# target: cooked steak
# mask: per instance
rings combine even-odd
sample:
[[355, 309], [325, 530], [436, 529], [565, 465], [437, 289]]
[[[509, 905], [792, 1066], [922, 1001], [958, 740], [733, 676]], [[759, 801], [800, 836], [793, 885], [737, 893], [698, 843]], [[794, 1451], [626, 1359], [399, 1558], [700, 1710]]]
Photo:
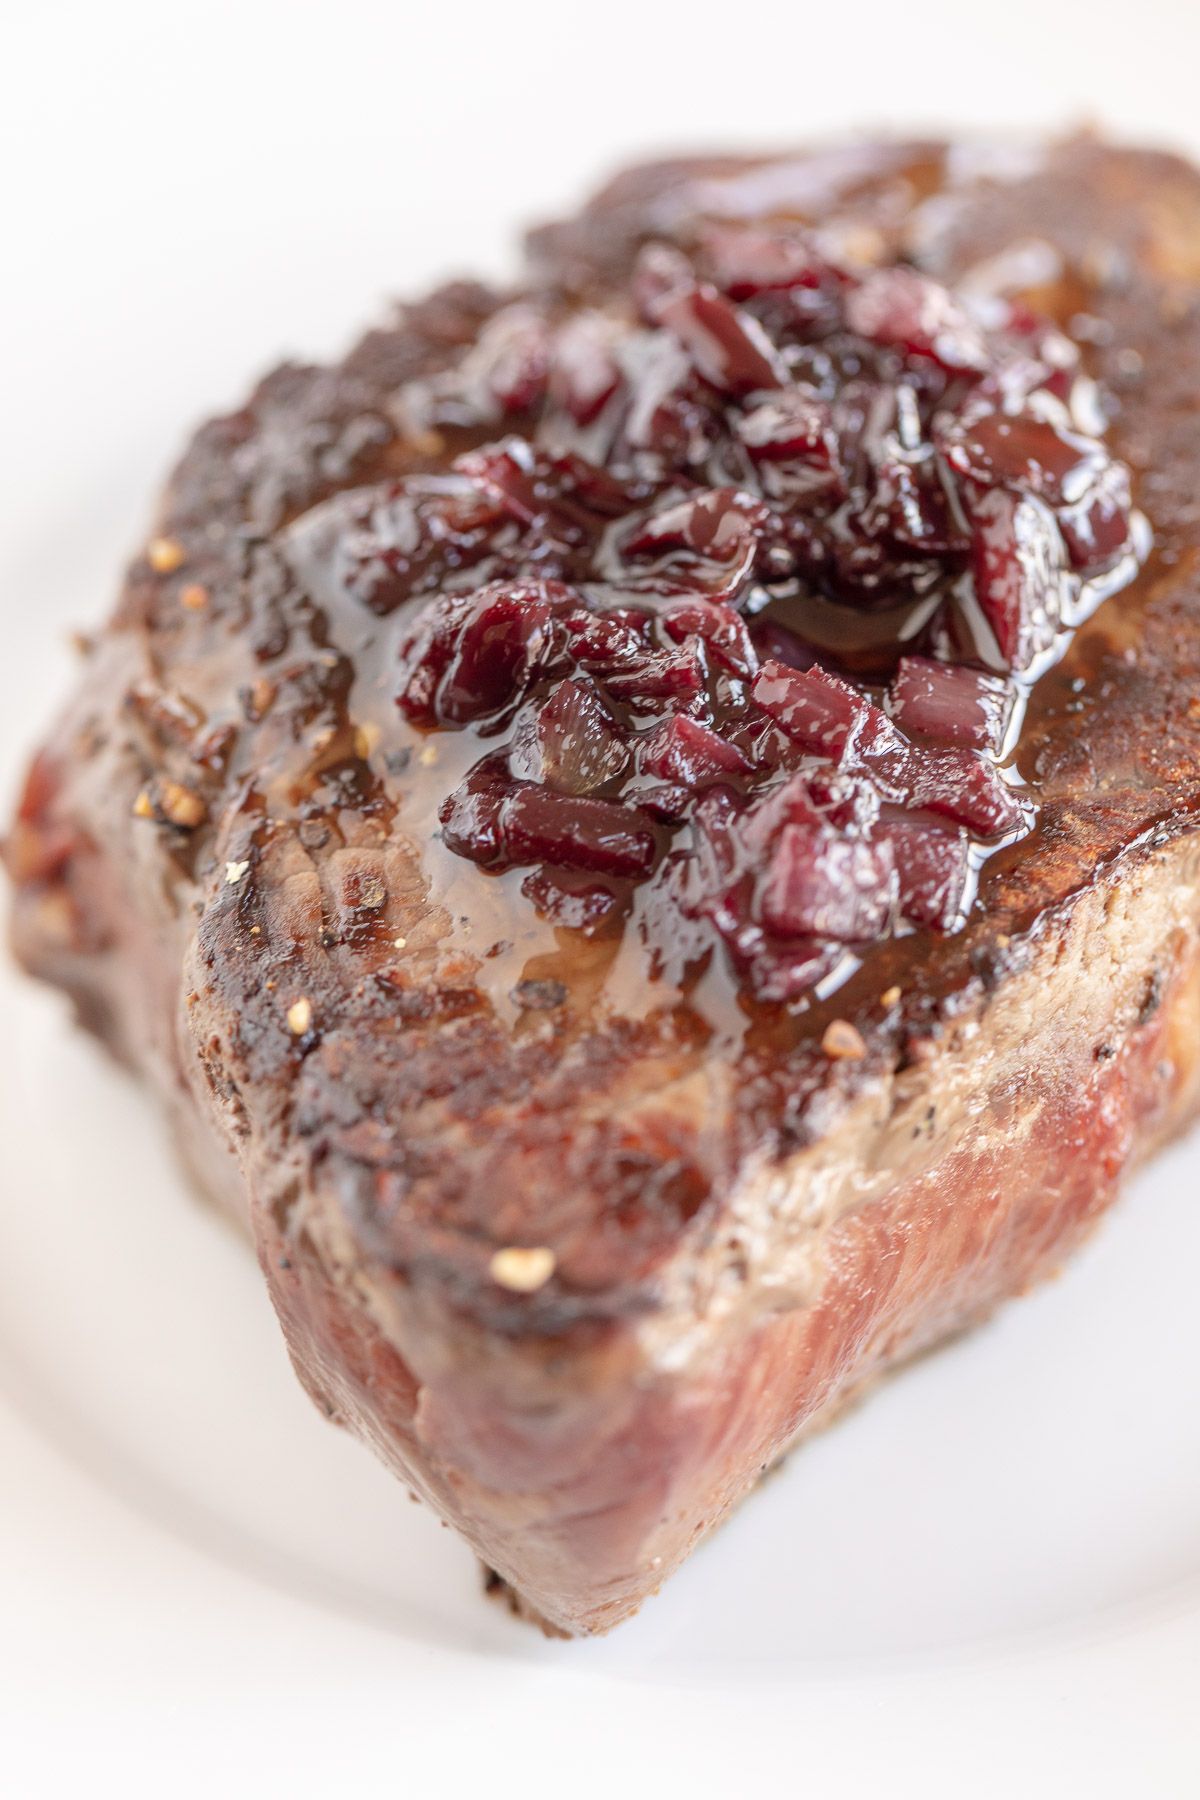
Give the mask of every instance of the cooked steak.
[[1081, 141], [1004, 154], [926, 144], [660, 164], [621, 176], [575, 219], [535, 232], [520, 288], [443, 287], [328, 368], [284, 366], [192, 441], [67, 715], [35, 760], [7, 849], [18, 955], [155, 1086], [205, 1184], [248, 1225], [302, 1383], [463, 1534], [522, 1609], [561, 1633], [603, 1632], [633, 1611], [786, 1450], [873, 1378], [1056, 1269], [1108, 1206], [1125, 1172], [1186, 1122], [1200, 1103], [1200, 414], [1200, 177], [1173, 157]]

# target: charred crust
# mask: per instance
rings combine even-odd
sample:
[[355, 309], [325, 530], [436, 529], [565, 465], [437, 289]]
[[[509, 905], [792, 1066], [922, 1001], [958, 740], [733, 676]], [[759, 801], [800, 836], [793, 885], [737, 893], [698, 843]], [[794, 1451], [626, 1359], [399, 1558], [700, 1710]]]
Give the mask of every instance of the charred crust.
[[1147, 982], [1145, 991], [1138, 1009], [1136, 1021], [1138, 1027], [1144, 1027], [1154, 1018], [1162, 1005], [1168, 986], [1167, 978], [1161, 967], [1155, 967]]
[[[507, 1331], [552, 1331], [654, 1306], [663, 1271], [680, 1248], [718, 1230], [721, 1208], [751, 1156], [778, 1158], [817, 1144], [859, 1094], [901, 1075], [914, 1087], [1041, 951], [1076, 899], [1195, 827], [1200, 794], [1200, 523], [1195, 496], [1199, 259], [1182, 269], [1180, 241], [1200, 242], [1200, 180], [1179, 162], [1082, 141], [1057, 148], [1027, 178], [978, 184], [934, 229], [920, 202], [944, 173], [939, 146], [897, 146], [827, 211], [860, 214], [891, 251], [950, 279], [1034, 235], [1060, 248], [1072, 307], [1096, 320], [1087, 351], [1097, 380], [1117, 399], [1113, 445], [1138, 472], [1138, 498], [1155, 526], [1155, 556], [1135, 588], [1098, 613], [1035, 695], [1018, 760], [1042, 807], [1037, 832], [987, 865], [975, 913], [954, 940], [924, 932], [865, 951], [859, 971], [828, 1001], [774, 1009], [731, 1002], [709, 1014], [695, 992], [668, 1007], [597, 1007], [613, 946], [588, 942], [590, 986], [541, 957], [527, 967], [494, 884], [495, 930], [469, 935], [426, 891], [435, 820], [418, 809], [426, 746], [390, 739], [391, 695], [368, 721], [371, 692], [396, 659], [399, 623], [313, 596], [298, 570], [290, 530], [330, 497], [440, 460], [403, 439], [391, 407], [399, 385], [450, 364], [507, 296], [476, 283], [454, 283], [411, 305], [330, 369], [288, 365], [267, 376], [241, 408], [201, 429], [175, 471], [153, 537], [173, 547], [139, 555], [85, 678], [96, 683], [106, 654], [123, 670], [88, 751], [102, 779], [73, 799], [63, 757], [38, 759], [6, 854], [31, 917], [44, 902], [76, 955], [105, 943], [112, 921], [87, 918], [88, 873], [97, 850], [71, 809], [110, 785], [109, 858], [129, 861], [129, 892], [147, 895], [187, 950], [188, 1028], [202, 1085], [235, 1134], [260, 1133], [268, 1149], [300, 1139], [309, 1178], [331, 1192], [357, 1250], [398, 1278], [435, 1281]], [[747, 170], [743, 159], [635, 170], [572, 220], [534, 234], [537, 277], [554, 302], [612, 292], [644, 238], [682, 231], [689, 182]], [[556, 1273], [545, 1292], [509, 1302], [486, 1277], [497, 1247], [548, 1241]], [[834, 1018], [853, 1027], [863, 1052], [832, 1059], [819, 1049]], [[1156, 972], [1137, 1010], [1143, 1026], [1161, 1011], [1166, 976]], [[287, 1010], [305, 996], [312, 1025], [290, 1031]], [[1163, 208], [1177, 221], [1166, 246], [1155, 235]], [[1093, 1052], [1098, 1063], [1118, 1053], [1107, 1037]]]
[[572, 1634], [550, 1622], [534, 1607], [499, 1573], [485, 1564], [480, 1563], [483, 1591], [486, 1597], [505, 1608], [510, 1615], [536, 1626], [548, 1639], [568, 1639]]

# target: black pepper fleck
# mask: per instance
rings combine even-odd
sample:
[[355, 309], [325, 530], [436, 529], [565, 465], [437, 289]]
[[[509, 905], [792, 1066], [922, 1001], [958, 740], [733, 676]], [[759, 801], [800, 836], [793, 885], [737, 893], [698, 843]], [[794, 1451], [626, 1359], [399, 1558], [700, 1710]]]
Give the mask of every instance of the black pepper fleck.
[[518, 982], [511, 992], [511, 997], [516, 1005], [524, 1010], [537, 1011], [549, 1011], [563, 1005], [567, 997], [567, 990], [564, 984], [556, 980], [539, 980], [529, 979]]

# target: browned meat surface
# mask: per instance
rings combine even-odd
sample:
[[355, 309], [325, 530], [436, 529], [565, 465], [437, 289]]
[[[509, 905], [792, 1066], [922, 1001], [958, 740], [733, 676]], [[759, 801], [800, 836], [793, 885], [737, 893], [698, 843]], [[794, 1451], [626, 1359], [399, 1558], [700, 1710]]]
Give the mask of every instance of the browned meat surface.
[[[171, 1111], [191, 1160], [215, 1195], [247, 1220], [300, 1379], [448, 1519], [543, 1623], [569, 1633], [604, 1631], [634, 1610], [804, 1431], [875, 1376], [1057, 1268], [1106, 1208], [1127, 1169], [1184, 1124], [1200, 1104], [1200, 178], [1179, 160], [1080, 142], [990, 158], [931, 145], [666, 164], [623, 175], [578, 217], [531, 238], [529, 285], [515, 298], [548, 329], [618, 313], [631, 283], [721, 392], [721, 430], [767, 460], [787, 432], [820, 462], [824, 414], [773, 413], [779, 349], [642, 246], [715, 255], [705, 230], [817, 228], [832, 269], [901, 262], [966, 294], [1000, 289], [1080, 344], [1095, 382], [1097, 445], [1078, 453], [1107, 493], [1132, 474], [1148, 522], [1119, 590], [1038, 661], [1034, 614], [985, 609], [1005, 653], [970, 704], [1028, 703], [1015, 752], [967, 751], [976, 811], [937, 816], [917, 712], [895, 713], [917, 735], [881, 813], [871, 762], [841, 758], [865, 825], [800, 815], [784, 848], [751, 837], [779, 764], [812, 777], [811, 750], [779, 725], [802, 661], [752, 623], [751, 678], [712, 677], [711, 738], [684, 729], [688, 753], [716, 756], [763, 866], [740, 863], [731, 915], [693, 903], [687, 872], [711, 828], [694, 774], [643, 748], [662, 695], [628, 699], [628, 657], [581, 685], [610, 708], [560, 740], [482, 715], [498, 658], [512, 672], [511, 615], [488, 613], [488, 659], [471, 681], [422, 690], [448, 617], [438, 596], [528, 576], [531, 554], [546, 638], [578, 628], [554, 584], [587, 594], [612, 533], [541, 541], [518, 570], [505, 564], [516, 504], [503, 527], [456, 522], [453, 577], [429, 549], [427, 514], [382, 514], [411, 480], [504, 435], [530, 437], [548, 376], [513, 322], [513, 299], [465, 283], [406, 309], [333, 368], [285, 368], [204, 428], [177, 469], [76, 697], [32, 769], [6, 850], [24, 964], [74, 995], [85, 1021], [146, 1076]], [[886, 579], [933, 613], [913, 644], [943, 666], [981, 667], [955, 637], [954, 611], [997, 489], [979, 475], [991, 440], [955, 424], [944, 450], [978, 510], [890, 540]], [[715, 590], [739, 556], [780, 554], [762, 513], [740, 501], [627, 553]], [[880, 618], [869, 555], [841, 561], [838, 514], [805, 541], [797, 621]], [[982, 868], [941, 911], [922, 900], [890, 847], [905, 828]], [[569, 406], [582, 433], [602, 420], [615, 377], [596, 335], [575, 349]], [[894, 671], [824, 646], [854, 700], [858, 744]], [[833, 914], [828, 855], [852, 854], [864, 912]], [[959, 347], [916, 356], [958, 406]], [[674, 695], [687, 653], [642, 658]], [[699, 484], [729, 491], [722, 437]], [[499, 465], [469, 464], [490, 507]], [[648, 488], [612, 502], [612, 518], [646, 507]]]

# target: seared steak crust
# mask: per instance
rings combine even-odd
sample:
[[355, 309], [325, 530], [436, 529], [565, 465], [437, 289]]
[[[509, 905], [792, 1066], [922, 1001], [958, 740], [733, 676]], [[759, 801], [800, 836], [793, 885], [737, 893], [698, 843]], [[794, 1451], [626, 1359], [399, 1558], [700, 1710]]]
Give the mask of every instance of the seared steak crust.
[[[995, 159], [927, 144], [823, 155], [664, 164], [622, 176], [576, 219], [532, 236], [530, 289], [564, 311], [625, 281], [642, 242], [688, 233], [698, 217], [805, 216], [957, 284], [991, 259], [1008, 258], [1024, 295], [1083, 338], [1155, 540], [1135, 585], [1101, 608], [1033, 694], [1018, 761], [1039, 809], [1036, 830], [989, 861], [966, 929], [881, 942], [833, 995], [800, 1009], [758, 1005], [718, 978], [687, 995], [652, 984], [630, 938], [587, 940], [543, 925], [504, 881], [483, 875], [435, 842], [437, 807], [459, 748], [406, 726], [392, 698], [404, 616], [373, 618], [310, 578], [325, 498], [443, 461], [444, 447], [396, 418], [400, 384], [453, 365], [506, 296], [461, 283], [408, 308], [333, 368], [282, 368], [189, 446], [66, 721], [37, 759], [6, 855], [16, 883], [16, 947], [29, 968], [73, 992], [84, 1016], [157, 1085], [210, 1184], [250, 1225], [300, 1376], [325, 1408], [364, 1435], [556, 1629], [601, 1631], [632, 1611], [797, 1435], [892, 1361], [940, 1338], [1056, 1266], [1111, 1198], [1123, 1170], [1195, 1111], [1200, 1040], [1200, 507], [1200, 177], [1174, 158], [1083, 141]], [[852, 1023], [863, 1054], [828, 1056], [831, 1021]], [[542, 1265], [496, 1263], [512, 1247], [547, 1252]]]

